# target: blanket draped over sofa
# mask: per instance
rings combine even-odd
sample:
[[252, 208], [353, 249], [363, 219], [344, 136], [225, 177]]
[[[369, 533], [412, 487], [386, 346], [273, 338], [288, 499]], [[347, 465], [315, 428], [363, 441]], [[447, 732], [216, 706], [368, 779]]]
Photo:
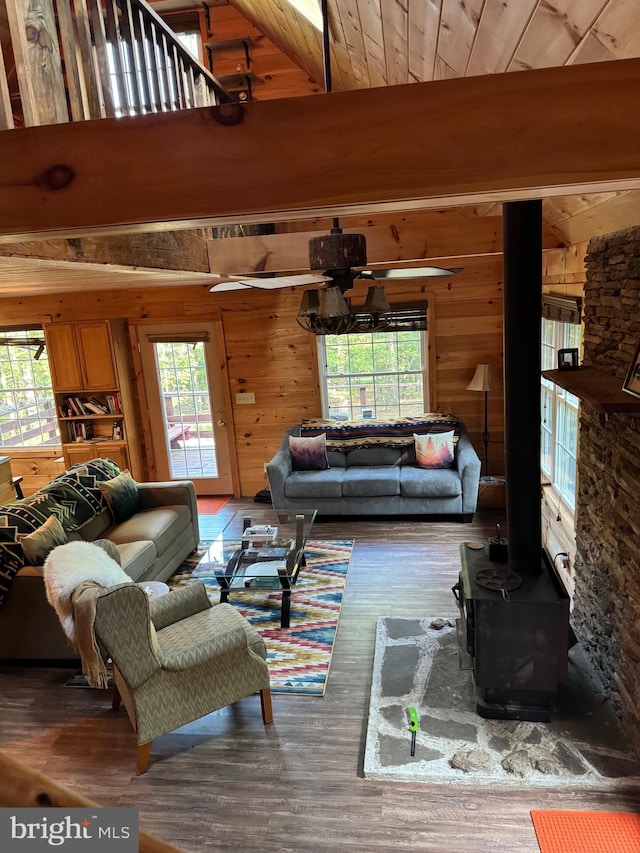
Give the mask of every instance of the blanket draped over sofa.
[[[450, 414], [430, 413], [388, 421], [370, 420], [340, 422], [319, 419], [307, 420], [286, 430], [279, 450], [266, 466], [273, 504], [276, 509], [316, 508], [321, 515], [362, 515], [366, 516], [407, 515], [457, 515], [470, 522], [476, 509], [481, 463], [463, 424]], [[326, 445], [326, 466], [303, 468], [292, 458], [290, 437], [314, 438], [324, 434]], [[435, 443], [452, 434], [453, 448], [446, 464], [436, 462], [433, 467], [421, 467], [416, 456], [416, 436], [432, 437]]]

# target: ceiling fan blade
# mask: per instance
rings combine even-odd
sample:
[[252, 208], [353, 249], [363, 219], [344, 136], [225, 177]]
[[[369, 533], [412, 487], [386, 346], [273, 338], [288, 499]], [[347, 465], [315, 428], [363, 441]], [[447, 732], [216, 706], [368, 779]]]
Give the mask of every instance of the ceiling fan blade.
[[289, 287], [319, 284], [325, 282], [332, 281], [331, 277], [317, 274], [302, 274], [300, 275], [283, 276], [267, 278], [254, 278], [252, 277], [242, 278], [236, 281], [229, 281], [214, 285], [210, 290], [212, 292], [220, 292], [244, 289], [252, 289], [271, 290]]
[[450, 276], [460, 272], [462, 268], [421, 267], [420, 267], [415, 268], [380, 269], [370, 270], [362, 270], [362, 274], [377, 280], [393, 280], [430, 277]]

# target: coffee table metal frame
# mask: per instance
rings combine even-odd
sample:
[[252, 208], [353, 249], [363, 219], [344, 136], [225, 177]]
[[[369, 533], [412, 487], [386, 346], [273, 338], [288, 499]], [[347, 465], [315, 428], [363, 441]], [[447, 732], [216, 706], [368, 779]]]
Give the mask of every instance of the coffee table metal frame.
[[[268, 592], [278, 589], [282, 591], [281, 606], [281, 628], [290, 628], [291, 592], [298, 579], [300, 571], [306, 564], [305, 547], [317, 514], [316, 509], [304, 509], [295, 511], [276, 511], [278, 521], [271, 526], [279, 528], [275, 539], [243, 538], [242, 533], [252, 526], [251, 515], [237, 512], [224, 529], [220, 538], [209, 548], [209, 557], [214, 566], [216, 578], [221, 588], [220, 603], [227, 602], [231, 593], [261, 590]], [[275, 573], [269, 566], [275, 559], [279, 563]], [[240, 517], [243, 522], [240, 530], [238, 524]], [[233, 549], [230, 554], [229, 542], [233, 543]]]

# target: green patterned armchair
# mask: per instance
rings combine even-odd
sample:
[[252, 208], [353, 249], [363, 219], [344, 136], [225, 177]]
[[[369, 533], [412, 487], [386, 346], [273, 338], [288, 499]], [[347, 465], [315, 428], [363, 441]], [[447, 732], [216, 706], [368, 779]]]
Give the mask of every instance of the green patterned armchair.
[[143, 588], [134, 584], [123, 584], [106, 589], [98, 594], [94, 627], [96, 637], [113, 662], [114, 685], [113, 706], [117, 710], [122, 699], [138, 739], [137, 775], [147, 771], [153, 739], [253, 693], [260, 692], [263, 722], [272, 723], [270, 684], [265, 645], [259, 634], [242, 615], [229, 604], [210, 605], [203, 583], [194, 583], [150, 601]]

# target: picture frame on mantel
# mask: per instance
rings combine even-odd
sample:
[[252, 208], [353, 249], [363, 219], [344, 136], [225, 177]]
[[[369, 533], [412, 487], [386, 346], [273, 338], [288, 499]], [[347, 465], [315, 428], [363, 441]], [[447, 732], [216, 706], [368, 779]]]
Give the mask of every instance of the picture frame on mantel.
[[633, 359], [631, 363], [622, 387], [624, 391], [636, 397], [640, 398], [640, 344], [637, 345]]
[[565, 348], [558, 350], [558, 370], [574, 370], [578, 368], [578, 348]]

